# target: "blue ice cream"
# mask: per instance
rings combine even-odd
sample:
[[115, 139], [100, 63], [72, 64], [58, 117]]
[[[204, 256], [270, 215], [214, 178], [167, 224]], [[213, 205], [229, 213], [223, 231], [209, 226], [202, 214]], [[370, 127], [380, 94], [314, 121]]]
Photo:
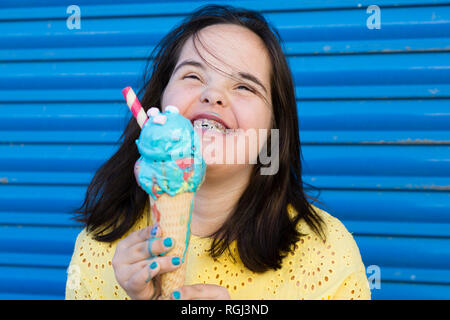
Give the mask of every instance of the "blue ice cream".
[[139, 138], [136, 143], [141, 156], [136, 164], [135, 170], [136, 178], [140, 186], [151, 196], [156, 200], [161, 194], [166, 193], [172, 196], [185, 192], [195, 192], [200, 186], [204, 180], [206, 169], [206, 164], [202, 156], [200, 142], [190, 121], [179, 113], [177, 108], [172, 106], [167, 106], [164, 113], [160, 113], [157, 108], [152, 108], [148, 111], [149, 115], [149, 119], [143, 127]]

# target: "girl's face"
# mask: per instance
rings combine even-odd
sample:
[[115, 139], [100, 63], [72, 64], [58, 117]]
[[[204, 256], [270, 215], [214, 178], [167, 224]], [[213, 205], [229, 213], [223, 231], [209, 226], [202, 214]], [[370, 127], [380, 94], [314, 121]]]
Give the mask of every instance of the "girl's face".
[[[271, 64], [267, 50], [262, 40], [249, 29], [234, 25], [220, 24], [204, 28], [198, 33], [199, 41], [194, 44], [193, 37], [189, 38], [184, 45], [171, 77], [163, 93], [161, 102], [163, 109], [168, 105], [178, 106], [181, 114], [192, 121], [207, 118], [216, 120], [230, 129], [241, 129], [245, 132], [249, 129], [271, 129], [272, 114], [270, 78], [271, 72]], [[205, 159], [209, 169], [211, 162], [205, 154], [205, 150], [208, 144], [212, 143], [211, 139], [203, 137], [208, 134], [227, 139], [230, 134], [212, 129], [196, 129], [197, 133], [203, 132], [202, 146]], [[245, 155], [248, 162], [249, 147], [246, 143]]]

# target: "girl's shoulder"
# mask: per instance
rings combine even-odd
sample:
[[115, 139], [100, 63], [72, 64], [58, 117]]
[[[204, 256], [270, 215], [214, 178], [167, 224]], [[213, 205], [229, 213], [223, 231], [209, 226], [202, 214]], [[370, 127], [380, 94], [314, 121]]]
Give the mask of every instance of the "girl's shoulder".
[[[304, 262], [300, 265], [309, 265], [312, 269], [315, 265], [316, 271], [331, 280], [332, 276], [340, 275], [338, 278], [365, 270], [357, 244], [353, 236], [339, 219], [325, 211], [312, 205], [313, 209], [323, 221], [323, 238], [313, 232], [303, 219], [298, 223], [297, 230], [303, 235], [295, 245], [294, 250], [290, 253], [291, 259]], [[290, 206], [290, 210], [295, 210]]]
[[[326, 211], [315, 206], [311, 204], [312, 209], [314, 210], [318, 217], [320, 217], [323, 222], [323, 231], [324, 239], [322, 239], [317, 235], [314, 232], [306, 222], [302, 218], [297, 226], [297, 229], [301, 234], [306, 235], [306, 239], [316, 239], [324, 244], [328, 243], [327, 247], [333, 243], [338, 243], [353, 242], [354, 240], [352, 235], [341, 221]], [[288, 205], [288, 211], [291, 216], [296, 213], [295, 209], [290, 205]]]
[[104, 242], [96, 240], [94, 234], [83, 228], [78, 235], [75, 244], [69, 268], [71, 273], [67, 280], [66, 289], [66, 299], [125, 299], [129, 298], [123, 289], [120, 287], [115, 278], [112, 262], [117, 244], [121, 239], [111, 242]]
[[[104, 242], [96, 240], [95, 232], [89, 230], [85, 227], [80, 231], [76, 239], [75, 246], [75, 250], [85, 251], [87, 250], [91, 251], [95, 251], [95, 249], [103, 250], [107, 250], [115, 247], [119, 241], [123, 239], [132, 233], [148, 226], [151, 220], [147, 211], [148, 207], [146, 206], [143, 213], [137, 220], [133, 226], [123, 235], [118, 239], [114, 241], [110, 242]], [[109, 229], [106, 231], [110, 231]]]
[[[302, 218], [296, 228], [302, 235], [292, 248], [283, 261], [283, 267], [274, 275], [275, 281], [278, 277], [279, 283], [287, 285], [286, 299], [370, 299], [370, 293], [365, 270], [358, 247], [352, 235], [340, 220], [320, 208], [313, 206], [311, 207], [323, 221], [323, 237], [315, 233]], [[296, 211], [289, 205], [288, 210], [291, 215], [295, 215]]]
[[102, 242], [95, 239], [94, 235], [85, 228], [83, 228], [78, 235], [75, 242], [72, 258], [72, 264], [75, 263], [82, 269], [95, 271], [99, 268], [104, 269], [107, 265], [111, 265], [111, 260], [115, 250], [116, 242], [108, 243], [110, 242]]
[[110, 251], [107, 249], [114, 249], [118, 242], [126, 237], [133, 232], [139, 230], [148, 226], [149, 221], [145, 215], [142, 215], [136, 222], [131, 229], [118, 239], [112, 242], [104, 242], [96, 240], [94, 232], [88, 230], [86, 227], [81, 230], [78, 235], [75, 244], [75, 250], [84, 251]]

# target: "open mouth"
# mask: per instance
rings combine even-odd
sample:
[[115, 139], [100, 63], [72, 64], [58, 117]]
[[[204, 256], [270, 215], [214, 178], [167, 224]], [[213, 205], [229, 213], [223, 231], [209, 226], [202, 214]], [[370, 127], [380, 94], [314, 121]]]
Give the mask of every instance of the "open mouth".
[[203, 133], [206, 132], [214, 132], [222, 134], [229, 134], [233, 133], [236, 129], [231, 129], [230, 127], [221, 117], [210, 112], [201, 113], [197, 114], [190, 118], [192, 125], [197, 129], [201, 129]]
[[205, 119], [201, 118], [203, 119], [197, 119], [193, 121], [193, 124], [194, 128], [198, 128], [208, 130], [215, 130], [221, 133], [226, 134], [229, 129], [228, 129], [221, 123], [217, 121], [210, 119]]

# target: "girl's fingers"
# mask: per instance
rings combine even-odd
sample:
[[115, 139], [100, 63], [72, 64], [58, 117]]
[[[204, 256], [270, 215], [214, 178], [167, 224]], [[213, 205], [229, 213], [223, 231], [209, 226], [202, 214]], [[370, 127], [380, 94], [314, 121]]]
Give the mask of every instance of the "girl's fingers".
[[[153, 262], [157, 262], [159, 269], [158, 273], [161, 274], [173, 271], [180, 267], [182, 262], [181, 263], [181, 258], [176, 256], [167, 256], [163, 257], [159, 257], [154, 259]], [[150, 266], [151, 268], [151, 263]]]
[[203, 300], [226, 300], [230, 299], [229, 293], [228, 293], [227, 289], [221, 286], [216, 285], [212, 284], [195, 284], [193, 285], [184, 286], [176, 290], [172, 294], [171, 299], [176, 300], [192, 300], [196, 299]]
[[172, 249], [174, 245], [174, 239], [170, 237], [167, 237], [163, 238], [151, 238], [146, 241], [146, 245], [147, 255], [151, 257], [162, 255], [166, 253]]
[[162, 232], [160, 227], [159, 224], [160, 223], [157, 223], [153, 225], [150, 231], [150, 237], [160, 237], [162, 236]]
[[126, 237], [117, 244], [117, 247], [121, 249], [126, 249], [130, 247], [135, 246], [134, 245], [147, 240], [151, 235], [150, 234], [152, 227], [153, 226], [149, 226], [147, 227], [139, 230], [132, 233]]
[[155, 294], [155, 290], [159, 290], [159, 279], [158, 275], [175, 270], [181, 265], [179, 257], [167, 257], [161, 257], [146, 261], [145, 265], [141, 262], [131, 266], [131, 277], [126, 281], [125, 286], [135, 299], [151, 299]]
[[129, 280], [135, 279], [130, 283], [137, 284], [141, 284], [141, 286], [143, 282], [148, 282], [152, 279], [157, 275], [176, 270], [181, 264], [181, 258], [174, 256], [168, 256], [155, 258], [149, 260], [141, 261], [137, 263], [130, 265], [127, 271], [130, 276]]
[[157, 237], [153, 238], [153, 237], [137, 244], [128, 249], [128, 263], [132, 264], [142, 260], [159, 256], [164, 254], [168, 252], [173, 248], [174, 244], [174, 240], [170, 237], [162, 238]]
[[128, 280], [125, 287], [130, 288], [131, 291], [136, 293], [134, 295], [136, 299], [150, 299], [154, 294], [156, 289], [152, 280], [154, 278], [155, 278], [160, 270], [160, 265], [155, 261], [146, 261], [146, 264], [139, 263], [135, 264], [130, 268], [134, 269], [132, 275]]

